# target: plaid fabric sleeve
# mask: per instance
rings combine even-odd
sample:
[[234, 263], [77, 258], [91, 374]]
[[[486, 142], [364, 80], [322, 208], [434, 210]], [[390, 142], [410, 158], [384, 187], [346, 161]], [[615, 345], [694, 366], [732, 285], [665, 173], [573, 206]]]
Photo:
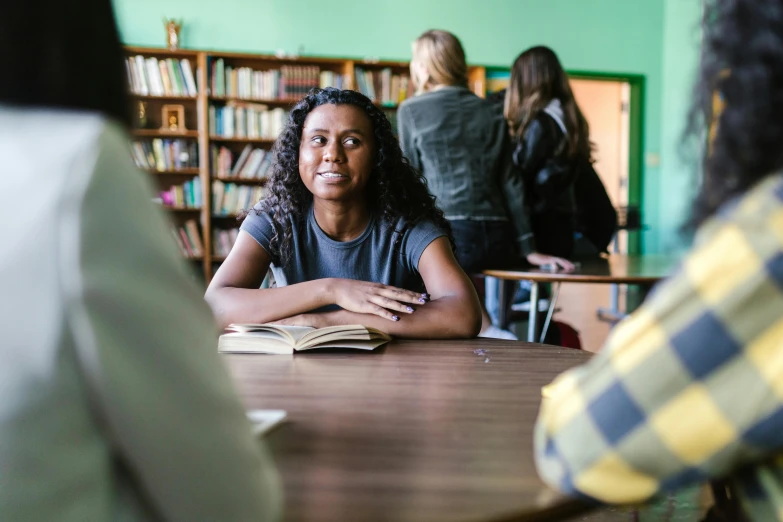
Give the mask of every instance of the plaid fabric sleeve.
[[773, 198], [744, 199], [729, 219], [712, 222], [700, 235], [696, 246], [673, 276], [659, 285], [641, 308], [616, 327], [603, 350], [587, 364], [563, 373], [546, 390], [536, 428], [536, 460], [540, 475], [550, 485], [567, 494], [590, 497], [608, 503], [634, 503], [644, 501], [662, 491], [724, 475], [741, 464], [755, 460], [783, 445], [783, 190], [778, 185]]

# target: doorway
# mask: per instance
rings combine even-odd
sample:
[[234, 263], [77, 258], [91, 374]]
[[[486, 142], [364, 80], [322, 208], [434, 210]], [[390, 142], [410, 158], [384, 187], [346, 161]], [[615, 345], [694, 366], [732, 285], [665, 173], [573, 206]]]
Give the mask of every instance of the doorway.
[[[572, 77], [570, 83], [575, 99], [589, 125], [595, 169], [602, 181], [615, 208], [629, 206], [631, 85], [628, 81], [620, 79], [600, 79]], [[579, 331], [584, 348], [593, 351], [598, 349], [604, 344], [612, 325], [598, 319], [596, 313], [599, 308], [608, 308], [612, 300], [612, 292], [616, 292], [617, 303], [620, 309], [624, 309], [627, 292], [626, 287], [620, 287], [619, 291], [607, 285], [581, 284], [568, 284], [561, 287], [556, 318], [569, 324]], [[615, 239], [616, 243], [609, 246], [609, 250], [627, 254], [629, 249], [627, 232], [620, 232]]]

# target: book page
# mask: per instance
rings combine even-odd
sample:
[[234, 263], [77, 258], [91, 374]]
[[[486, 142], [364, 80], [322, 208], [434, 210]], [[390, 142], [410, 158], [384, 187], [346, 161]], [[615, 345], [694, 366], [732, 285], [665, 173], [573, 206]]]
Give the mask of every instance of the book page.
[[227, 329], [242, 333], [253, 332], [272, 332], [281, 337], [288, 339], [292, 345], [299, 341], [303, 337], [310, 332], [314, 332], [316, 328], [308, 327], [281, 325], [271, 323], [269, 324], [231, 324]]
[[323, 342], [328, 342], [337, 339], [354, 339], [358, 338], [365, 339], [383, 338], [387, 340], [391, 340], [390, 336], [378, 330], [366, 327], [362, 325], [339, 325], [314, 330], [298, 340], [295, 348], [308, 347]]
[[349, 339], [347, 340], [339, 340], [322, 344], [317, 344], [310, 346], [300, 348], [296, 348], [296, 351], [304, 351], [325, 348], [344, 348], [348, 349], [373, 350], [379, 346], [385, 344], [390, 341], [383, 339], [356, 340]]
[[378, 339], [383, 340], [388, 340], [387, 337], [375, 335], [365, 330], [364, 331], [338, 332], [320, 336], [314, 339], [310, 338], [304, 339], [295, 347], [295, 350], [299, 350], [304, 348], [317, 347], [327, 343], [333, 343], [345, 341], [373, 341]]
[[293, 353], [293, 347], [289, 341], [280, 337], [275, 337], [271, 332], [250, 332], [246, 333], [234, 333], [224, 334], [219, 337], [218, 346], [218, 351], [225, 353], [259, 353], [282, 354], [289, 354]]

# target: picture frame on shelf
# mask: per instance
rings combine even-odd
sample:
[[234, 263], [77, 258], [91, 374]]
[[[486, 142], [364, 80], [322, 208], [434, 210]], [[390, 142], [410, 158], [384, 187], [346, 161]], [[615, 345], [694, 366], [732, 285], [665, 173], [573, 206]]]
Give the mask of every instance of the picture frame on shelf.
[[177, 104], [164, 104], [162, 107], [162, 114], [161, 121], [162, 123], [161, 130], [172, 132], [180, 132], [185, 133], [187, 130], [185, 124], [185, 110], [183, 105]]

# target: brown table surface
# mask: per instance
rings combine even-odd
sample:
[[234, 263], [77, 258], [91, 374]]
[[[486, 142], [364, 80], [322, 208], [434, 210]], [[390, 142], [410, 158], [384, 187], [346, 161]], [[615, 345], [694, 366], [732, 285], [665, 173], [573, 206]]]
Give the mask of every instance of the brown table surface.
[[527, 268], [516, 270], [483, 270], [484, 275], [506, 280], [527, 280], [539, 282], [605, 283], [610, 284], [639, 284], [646, 285], [653, 284], [670, 274], [680, 259], [679, 257], [656, 255], [632, 256], [613, 254], [605, 258], [595, 260], [581, 261], [579, 267], [572, 272], [558, 271], [548, 271], [535, 268]]
[[233, 354], [224, 356], [247, 408], [287, 409], [288, 420], [266, 436], [283, 479], [286, 498], [285, 520], [398, 521], [556, 520], [565, 514], [583, 512], [586, 506], [553, 493], [538, 479], [533, 462], [533, 427], [540, 403], [540, 389], [559, 373], [590, 358], [588, 353], [563, 348], [500, 340], [480, 339], [460, 341], [396, 341], [374, 352], [344, 351], [316, 351], [287, 356]]

